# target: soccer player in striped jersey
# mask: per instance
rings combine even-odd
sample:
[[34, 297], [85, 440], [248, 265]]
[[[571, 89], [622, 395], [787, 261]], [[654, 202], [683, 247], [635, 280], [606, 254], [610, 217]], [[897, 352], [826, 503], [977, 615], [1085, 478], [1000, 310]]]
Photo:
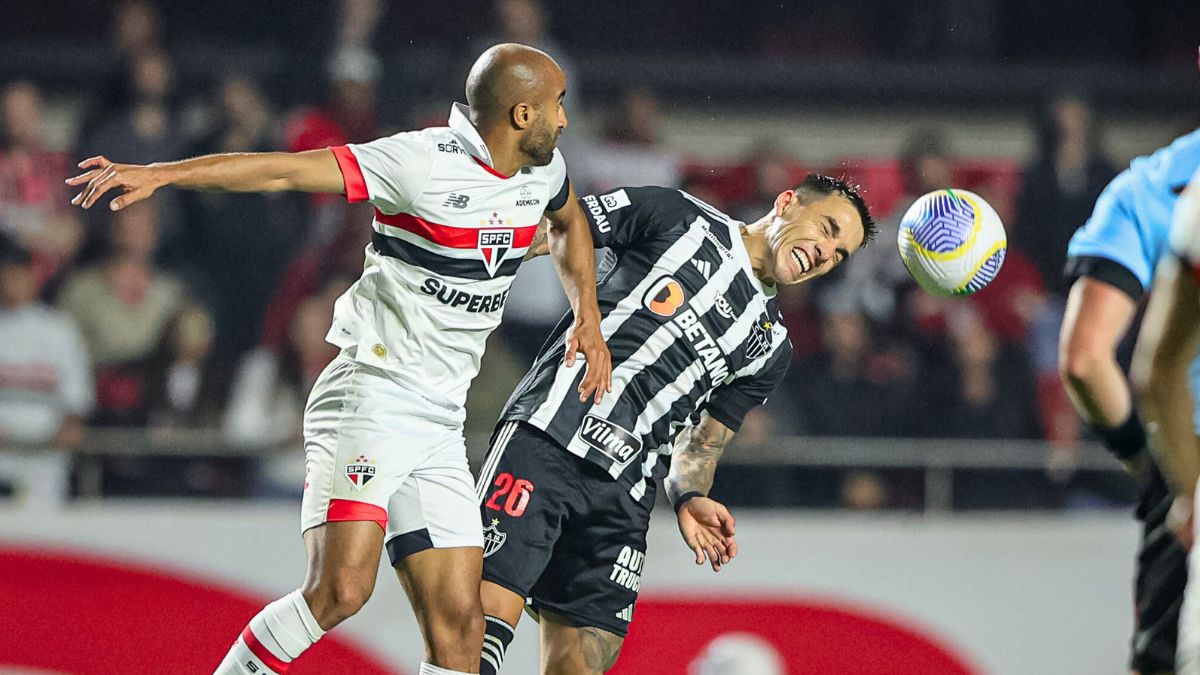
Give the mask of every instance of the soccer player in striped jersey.
[[[1189, 388], [1188, 371], [1200, 345], [1200, 171], [1197, 171], [1175, 207], [1169, 241], [1170, 253], [1159, 263], [1151, 296], [1138, 338], [1131, 373], [1145, 420], [1154, 433], [1151, 448], [1175, 494], [1166, 522], [1184, 548], [1192, 548], [1195, 539], [1194, 518], [1197, 482], [1200, 478], [1200, 443], [1193, 423], [1194, 397]], [[1189, 577], [1178, 619], [1178, 643], [1175, 656], [1176, 674], [1181, 675], [1200, 675], [1200, 589], [1194, 581], [1200, 577], [1196, 568], [1200, 561], [1194, 554], [1189, 561]]]
[[853, 188], [833, 178], [814, 175], [777, 197], [772, 211], [753, 224], [739, 223], [682, 191], [655, 187], [626, 188], [582, 199], [596, 244], [611, 249], [600, 268], [601, 329], [614, 357], [612, 389], [602, 402], [585, 401], [573, 394], [580, 374], [560, 365], [568, 319], [559, 324], [504, 409], [477, 487], [485, 526], [483, 602], [487, 623], [480, 673], [496, 674], [527, 598], [541, 621], [544, 675], [597, 674], [612, 667], [634, 613], [657, 479], [663, 478], [682, 536], [697, 560], [719, 570], [737, 554], [734, 519], [723, 505], [707, 497], [721, 453], [749, 410], [763, 403], [784, 377], [792, 352], [776, 299], [776, 286], [800, 283], [829, 272], [868, 241], [875, 229], [868, 210]]
[[[67, 181], [85, 188], [72, 202], [88, 209], [108, 190], [122, 191], [109, 206], [119, 210], [167, 185], [190, 189], [338, 193], [376, 207], [363, 275], [337, 302], [328, 340], [343, 350], [316, 382], [304, 413], [306, 472], [301, 524], [309, 569], [303, 587], [271, 604], [251, 620], [218, 668], [217, 673], [281, 673], [326, 631], [357, 612], [372, 593], [382, 549], [386, 549], [413, 606], [427, 648], [420, 674], [475, 673], [485, 629], [479, 595], [483, 537], [462, 432], [466, 390], [478, 371], [486, 337], [498, 324], [512, 279], [545, 213], [549, 220], [548, 243], [574, 311], [563, 359], [580, 376], [577, 395], [600, 402], [609, 385], [610, 357], [600, 332], [592, 244], [587, 221], [573, 193], [556, 141], [567, 122], [562, 103], [566, 86], [562, 71], [549, 56], [533, 48], [509, 44], [490, 48], [473, 65], [466, 84], [468, 107], [455, 103], [447, 126], [402, 133], [367, 143], [299, 153], [227, 154], [146, 166], [115, 164], [100, 156], [79, 164], [86, 172]], [[582, 351], [587, 368], [574, 358]]]

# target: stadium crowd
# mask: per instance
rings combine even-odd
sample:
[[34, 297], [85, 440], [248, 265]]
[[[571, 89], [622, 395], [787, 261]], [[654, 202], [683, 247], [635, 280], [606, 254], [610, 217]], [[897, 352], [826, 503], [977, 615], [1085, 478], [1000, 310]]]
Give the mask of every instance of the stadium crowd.
[[[358, 276], [369, 235], [370, 208], [323, 196], [159, 192], [149, 202], [118, 212], [72, 209], [64, 182], [78, 160], [101, 153], [118, 161], [140, 163], [218, 152], [305, 150], [365, 140], [438, 121], [444, 101], [411, 101], [405, 115], [381, 114], [379, 83], [383, 63], [371, 47], [383, 3], [342, 1], [321, 59], [325, 85], [319, 97], [286, 96], [240, 74], [182, 87], [154, 3], [135, 0], [116, 4], [109, 41], [119, 59], [107, 77], [73, 96], [86, 103], [70, 111], [74, 139], [52, 141], [46, 93], [37, 81], [17, 80], [2, 84], [0, 120], [0, 443], [70, 447], [83, 443], [92, 427], [137, 427], [166, 431], [217, 430], [227, 444], [270, 447], [299, 440], [301, 410], [310, 385], [337, 351], [323, 340], [335, 299]], [[830, 277], [783, 292], [796, 360], [780, 393], [748, 423], [738, 442], [747, 449], [776, 435], [1047, 439], [1067, 463], [1082, 431], [1057, 379], [1057, 341], [1065, 288], [1061, 274], [1068, 240], [1116, 169], [1099, 151], [1097, 114], [1084, 96], [1065, 91], [1048, 102], [1033, 121], [1041, 151], [1030, 165], [960, 156], [936, 127], [914, 132], [901, 154], [817, 165], [781, 151], [766, 137], [754, 153], [715, 164], [678, 155], [661, 142], [660, 99], [651, 89], [633, 88], [617, 101], [592, 100], [571, 69], [570, 52], [546, 35], [540, 4], [531, 0], [497, 0], [495, 41], [518, 41], [544, 48], [563, 63], [572, 82], [568, 104], [606, 120], [591, 137], [563, 136], [572, 178], [580, 195], [630, 183], [678, 186], [745, 220], [769, 210], [773, 196], [813, 169], [858, 181], [883, 228], [879, 240]], [[1010, 231], [1010, 246], [1002, 273], [993, 285], [967, 300], [936, 298], [915, 289], [893, 247], [898, 218], [917, 195], [948, 184], [974, 190], [996, 207]], [[566, 306], [546, 260], [523, 267], [471, 398], [468, 428], [486, 434], [512, 386]], [[106, 492], [240, 493], [266, 488], [247, 486], [244, 463], [227, 460], [121, 460], [105, 464]], [[842, 482], [841, 502], [871, 509], [892, 490], [871, 473], [855, 472]]]

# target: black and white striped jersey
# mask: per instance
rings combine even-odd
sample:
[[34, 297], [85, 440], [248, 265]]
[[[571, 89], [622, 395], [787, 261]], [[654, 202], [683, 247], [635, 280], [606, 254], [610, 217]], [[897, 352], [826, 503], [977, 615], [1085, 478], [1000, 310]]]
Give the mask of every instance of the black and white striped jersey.
[[601, 329], [613, 358], [612, 389], [600, 404], [580, 403], [577, 388], [583, 376], [582, 359], [572, 369], [563, 365], [564, 334], [572, 319], [569, 314], [560, 322], [501, 414], [502, 421], [523, 420], [545, 431], [571, 452], [599, 464], [615, 479], [629, 484], [632, 497], [640, 500], [663, 455], [669, 455], [674, 434], [702, 410], [736, 431], [748, 410], [763, 403], [783, 378], [791, 358], [791, 345], [780, 317], [775, 288], [763, 285], [755, 276], [739, 230], [741, 224], [682, 191], [658, 187], [635, 187], [581, 198], [597, 246], [610, 248], [599, 271], [598, 296], [602, 316]]

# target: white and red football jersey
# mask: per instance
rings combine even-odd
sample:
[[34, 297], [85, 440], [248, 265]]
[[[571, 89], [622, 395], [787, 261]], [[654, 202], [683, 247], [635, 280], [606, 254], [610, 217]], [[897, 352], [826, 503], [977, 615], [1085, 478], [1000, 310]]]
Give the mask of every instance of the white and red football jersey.
[[361, 278], [338, 299], [328, 341], [342, 348], [354, 347], [356, 361], [393, 370], [435, 401], [462, 407], [470, 381], [477, 375], [487, 336], [499, 323], [512, 280], [545, 212], [563, 208], [570, 193], [565, 163], [557, 149], [549, 166], [529, 167], [510, 177], [494, 170], [490, 152], [469, 119], [469, 108], [456, 103], [450, 113], [449, 126], [406, 132], [367, 143], [332, 148], [342, 172], [349, 201], [369, 201], [375, 208], [372, 239]]
[[1175, 204], [1170, 235], [1171, 250], [1189, 266], [1194, 276], [1200, 281], [1200, 170], [1197, 170]]

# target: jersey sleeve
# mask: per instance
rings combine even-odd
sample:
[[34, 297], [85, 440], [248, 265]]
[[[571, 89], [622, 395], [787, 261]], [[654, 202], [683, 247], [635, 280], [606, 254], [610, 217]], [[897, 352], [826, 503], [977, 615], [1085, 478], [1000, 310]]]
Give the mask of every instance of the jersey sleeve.
[[1137, 300], [1149, 286], [1155, 265], [1156, 253], [1150, 240], [1143, 231], [1144, 224], [1138, 222], [1134, 203], [1136, 186], [1131, 175], [1127, 172], [1121, 174], [1108, 185], [1098, 198], [1091, 217], [1073, 236], [1068, 246], [1068, 258], [1065, 274], [1071, 278], [1089, 276], [1113, 285]]
[[1200, 275], [1200, 170], [1197, 170], [1182, 193], [1174, 208], [1170, 238], [1171, 251], [1188, 265], [1196, 275]]
[[579, 200], [588, 220], [596, 248], [606, 247], [616, 249], [628, 248], [638, 242], [658, 235], [673, 224], [682, 221], [685, 200], [677, 190], [660, 187], [626, 187], [598, 195], [586, 195]]
[[405, 132], [362, 144], [353, 144], [331, 147], [344, 177], [346, 198], [352, 202], [367, 201], [386, 214], [395, 214], [407, 209], [424, 187], [430, 173], [431, 163], [431, 146], [427, 137], [419, 132]]
[[551, 163], [547, 166], [548, 178], [548, 197], [546, 202], [547, 206], [545, 211], [552, 212], [560, 210], [566, 205], [570, 192], [570, 183], [565, 160], [559, 150], [555, 148]]
[[751, 373], [736, 377], [731, 381], [717, 387], [701, 409], [706, 411], [715, 419], [735, 432], [739, 429], [747, 413], [754, 408], [765, 403], [783, 380], [791, 360], [792, 349], [790, 341], [785, 340], [766, 358], [761, 367]]

